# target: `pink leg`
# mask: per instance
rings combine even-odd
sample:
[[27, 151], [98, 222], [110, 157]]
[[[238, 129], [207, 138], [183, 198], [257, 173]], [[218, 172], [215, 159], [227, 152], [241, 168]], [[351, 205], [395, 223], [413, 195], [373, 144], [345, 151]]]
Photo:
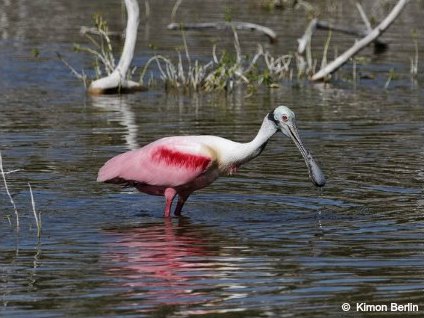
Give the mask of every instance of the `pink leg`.
[[166, 201], [164, 213], [164, 217], [170, 217], [171, 212], [171, 208], [173, 200], [175, 197], [177, 193], [174, 188], [168, 188], [164, 191], [164, 195], [166, 199]]
[[174, 214], [175, 216], [179, 216], [181, 215], [181, 211], [183, 206], [188, 198], [190, 194], [190, 193], [188, 194], [179, 194], [179, 197], [177, 205], [175, 209]]

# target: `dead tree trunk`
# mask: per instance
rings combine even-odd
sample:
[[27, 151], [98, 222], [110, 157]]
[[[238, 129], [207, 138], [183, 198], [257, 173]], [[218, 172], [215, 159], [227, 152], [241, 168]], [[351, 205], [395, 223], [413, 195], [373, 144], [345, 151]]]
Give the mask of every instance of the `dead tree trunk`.
[[143, 88], [139, 83], [128, 79], [128, 72], [134, 53], [137, 36], [137, 30], [139, 23], [139, 8], [137, 0], [125, 0], [126, 9], [128, 18], [125, 35], [125, 40], [122, 54], [117, 66], [112, 73], [107, 76], [94, 81], [90, 85], [88, 89], [88, 93], [95, 94], [122, 93], [140, 90]]

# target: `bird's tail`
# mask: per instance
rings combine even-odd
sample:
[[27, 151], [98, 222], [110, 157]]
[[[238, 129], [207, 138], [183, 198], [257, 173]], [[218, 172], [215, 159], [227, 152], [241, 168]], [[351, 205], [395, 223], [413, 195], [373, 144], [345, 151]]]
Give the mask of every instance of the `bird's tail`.
[[120, 178], [120, 174], [122, 165], [125, 160], [125, 153], [114, 157], [107, 161], [99, 170], [97, 178], [97, 182], [109, 182], [116, 183], [112, 181], [112, 180]]

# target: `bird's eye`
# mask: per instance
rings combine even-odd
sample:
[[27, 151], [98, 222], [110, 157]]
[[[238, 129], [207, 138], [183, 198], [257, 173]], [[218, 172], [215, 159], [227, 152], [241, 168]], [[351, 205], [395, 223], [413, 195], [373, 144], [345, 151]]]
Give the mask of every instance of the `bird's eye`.
[[281, 121], [287, 122], [288, 120], [288, 116], [286, 115], [282, 115], [281, 119], [283, 120]]

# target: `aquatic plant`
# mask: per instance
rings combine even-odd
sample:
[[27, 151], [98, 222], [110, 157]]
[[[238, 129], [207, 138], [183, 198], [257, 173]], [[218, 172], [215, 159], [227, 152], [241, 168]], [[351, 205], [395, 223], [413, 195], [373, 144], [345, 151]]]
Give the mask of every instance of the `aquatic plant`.
[[5, 190], [13, 207], [16, 219], [16, 225], [17, 231], [19, 231], [20, 223], [19, 218], [19, 214], [16, 205], [12, 196], [10, 193], [9, 188], [7, 183], [6, 174], [4, 171], [3, 167], [3, 163], [1, 152], [0, 153], [0, 170], [2, 177]]
[[76, 52], [82, 52], [90, 54], [94, 58], [93, 65], [93, 70], [94, 76], [90, 80], [83, 69], [80, 73], [64, 59], [60, 53], [56, 53], [58, 57], [71, 71], [74, 75], [84, 83], [84, 87], [87, 88], [92, 80], [100, 79], [103, 75], [110, 75], [113, 71], [115, 67], [115, 59], [112, 48], [109, 29], [107, 23], [100, 14], [94, 14], [93, 19], [94, 27], [81, 27], [80, 33], [94, 46], [94, 48], [76, 43], [75, 42], [72, 49]]
[[399, 77], [394, 68], [391, 68], [389, 72], [388, 73], [388, 77], [385, 83], [384, 88], [387, 89], [388, 89], [389, 86], [392, 80], [397, 79], [399, 78], [397, 77]]
[[410, 72], [412, 79], [416, 79], [418, 74], [418, 64], [419, 58], [418, 39], [418, 35], [416, 30], [415, 29], [412, 33], [412, 35], [414, 46], [414, 56], [412, 57], [410, 57]]
[[[281, 72], [280, 65], [282, 60], [286, 66], [288, 60], [284, 58], [275, 59], [271, 57], [269, 53], [264, 54], [262, 46], [258, 46], [256, 54], [250, 59], [241, 53], [237, 32], [233, 29], [234, 37], [234, 45], [235, 51], [231, 52], [224, 50], [218, 56], [216, 44], [213, 47], [211, 60], [205, 63], [203, 63], [198, 60], [192, 61], [188, 49], [184, 35], [185, 58], [178, 51], [178, 61], [174, 63], [170, 59], [160, 55], [153, 56], [145, 65], [140, 76], [140, 82], [144, 86], [146, 73], [154, 61], [159, 71], [161, 80], [165, 85], [165, 89], [179, 89], [200, 91], [227, 90], [231, 91], [232, 87], [237, 84], [242, 83], [248, 85], [259, 85], [272, 75]], [[260, 72], [258, 65], [260, 57], [263, 57], [263, 65], [269, 68], [266, 72], [264, 66]], [[151, 85], [151, 81], [147, 85]]]
[[42, 223], [41, 222], [41, 212], [37, 213], [35, 206], [35, 202], [32, 190], [32, 188], [29, 182], [28, 183], [29, 190], [30, 192], [31, 204], [37, 229], [37, 236], [39, 240], [41, 236]]
[[115, 68], [115, 59], [112, 48], [109, 30], [107, 23], [102, 16], [98, 14], [94, 14], [93, 17], [94, 27], [90, 28], [82, 27], [80, 33], [92, 43], [95, 49], [87, 46], [83, 46], [79, 44], [74, 44], [74, 51], [79, 52], [85, 52], [91, 54], [94, 58], [94, 63], [93, 67], [95, 74], [94, 78], [98, 79], [106, 75], [110, 75]]
[[[10, 192], [9, 187], [7, 181], [6, 175], [19, 171], [20, 170], [14, 170], [5, 172], [3, 166], [3, 159], [0, 151], [0, 173], [2, 177], [5, 190], [8, 197], [13, 208], [16, 220], [16, 231], [19, 232], [20, 228], [20, 216], [15, 202], [11, 193]], [[31, 203], [33, 213], [36, 224], [37, 230], [37, 238], [40, 239], [41, 237], [42, 224], [41, 223], [41, 212], [37, 212], [35, 208], [35, 201], [30, 183], [28, 183], [30, 193]], [[5, 216], [8, 218], [10, 224], [11, 224], [9, 216]]]

